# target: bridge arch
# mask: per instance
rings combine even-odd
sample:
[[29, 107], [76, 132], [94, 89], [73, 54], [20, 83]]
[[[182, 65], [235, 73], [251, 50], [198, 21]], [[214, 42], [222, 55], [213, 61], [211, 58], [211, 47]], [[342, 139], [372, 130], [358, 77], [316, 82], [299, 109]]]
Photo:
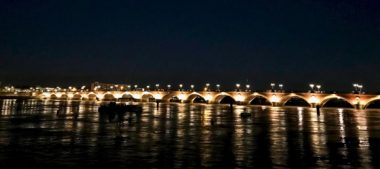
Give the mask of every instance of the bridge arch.
[[69, 96], [66, 94], [62, 94], [60, 98], [59, 96], [59, 99], [64, 100], [68, 100]]
[[236, 101], [232, 95], [226, 93], [222, 93], [216, 96], [215, 97], [214, 102], [216, 103], [223, 104], [236, 103]]
[[201, 94], [197, 93], [191, 93], [187, 98], [185, 102], [192, 103], [204, 103], [208, 102], [206, 100]]
[[263, 95], [255, 93], [255, 94], [248, 96], [246, 100], [245, 99], [245, 103], [252, 105], [272, 105], [272, 103], [271, 103], [269, 98]]
[[380, 96], [369, 100], [368, 101], [364, 106], [363, 109], [373, 109], [371, 108], [379, 109], [380, 107]]
[[128, 93], [122, 93], [118, 99], [119, 100], [123, 102], [123, 101], [126, 102], [130, 101], [134, 101], [134, 98], [132, 94]]
[[181, 101], [178, 96], [173, 95], [171, 98], [169, 98], [168, 102], [177, 102], [177, 103], [181, 102]]
[[58, 96], [57, 98], [56, 93], [55, 95], [54, 93], [50, 95], [49, 99], [54, 100], [58, 99]]
[[[170, 93], [166, 95], [165, 95], [162, 97], [162, 101], [167, 102], [171, 102], [171, 100], [173, 100], [174, 98], [174, 100], [178, 99], [180, 102], [185, 101], [186, 101], [187, 97], [188, 98], [186, 93], [184, 92], [172, 92], [174, 93]], [[177, 100], [176, 102], [178, 102]]]
[[283, 97], [282, 100], [282, 106], [293, 106], [306, 107], [310, 107], [312, 106], [311, 102], [310, 104], [306, 98], [299, 95], [291, 94], [291, 95]]
[[320, 106], [323, 107], [331, 107], [348, 108], [355, 108], [355, 105], [354, 105], [347, 99], [337, 95], [331, 95], [333, 96], [328, 96], [322, 99], [321, 103], [320, 101]]
[[154, 96], [152, 95], [154, 94], [148, 93], [144, 93], [141, 97], [141, 101], [144, 102], [155, 102], [156, 100]]
[[95, 93], [89, 93], [87, 97], [89, 101], [90, 100], [98, 100], [99, 99]]
[[74, 100], [81, 100], [82, 99], [82, 95], [78, 93], [76, 93], [76, 95], [75, 93], [71, 99]]
[[102, 100], [107, 101], [114, 101], [116, 99], [114, 95], [110, 93], [105, 93], [103, 96]]

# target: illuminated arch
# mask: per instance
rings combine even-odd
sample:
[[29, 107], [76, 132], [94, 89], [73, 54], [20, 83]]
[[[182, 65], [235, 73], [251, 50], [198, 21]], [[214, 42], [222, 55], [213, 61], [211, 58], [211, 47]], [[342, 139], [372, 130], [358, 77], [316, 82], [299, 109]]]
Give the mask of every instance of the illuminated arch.
[[380, 104], [380, 96], [373, 98], [369, 100], [368, 101], [364, 106], [363, 109], [367, 109], [368, 107], [374, 103], [375, 103], [379, 102]]
[[231, 98], [233, 100], [231, 100], [234, 104], [236, 102], [235, 98], [231, 95], [227, 93], [226, 93], [222, 92], [224, 93], [218, 94], [219, 95], [215, 96], [215, 99], [214, 99], [216, 103], [220, 103], [224, 100], [223, 99], [227, 98]]
[[292, 94], [292, 95], [287, 96], [282, 99], [283, 100], [282, 102], [282, 106], [287, 106], [286, 104], [293, 100], [297, 99], [298, 100], [301, 102], [299, 105], [296, 104], [292, 105], [288, 105], [291, 106], [301, 106], [310, 107], [312, 106], [311, 102], [310, 104], [306, 98], [299, 95]]
[[51, 94], [50, 97], [51, 100], [55, 100], [59, 98], [54, 94]]
[[60, 98], [58, 98], [62, 100], [66, 100], [70, 97], [66, 94], [62, 94]]
[[172, 98], [173, 97], [177, 95], [174, 93], [170, 93], [168, 94], [167, 94], [162, 97], [162, 101], [167, 102], [169, 102]]
[[97, 100], [98, 98], [96, 94], [94, 93], [89, 93], [87, 97], [89, 101], [90, 100]]
[[187, 97], [186, 102], [191, 103], [195, 102], [193, 101], [196, 100], [198, 98], [200, 98], [204, 100], [206, 103], [206, 99], [200, 94], [195, 92], [193, 93], [192, 93]]
[[176, 96], [172, 96], [169, 100], [169, 102], [181, 102], [181, 100]]
[[166, 95], [162, 97], [162, 100], [165, 102], [170, 102], [170, 100], [171, 100], [175, 97], [182, 101], [186, 101], [187, 97], [187, 94], [184, 92], [173, 92], [175, 93], [171, 93]]
[[134, 99], [133, 95], [129, 93], [125, 93], [121, 95], [121, 99]]
[[82, 95], [81, 95], [78, 93], [77, 93], [73, 95], [72, 100], [81, 100], [82, 99]]
[[156, 100], [154, 96], [152, 96], [154, 95], [150, 93], [146, 93], [141, 96], [141, 101], [146, 102], [154, 102]]
[[[266, 101], [262, 104], [263, 103], [257, 104], [254, 105], [272, 105], [272, 103], [271, 103], [269, 98], [264, 95], [256, 93], [253, 93], [255, 94], [249, 96], [245, 99], [245, 103], [250, 104], [254, 101], [258, 99], [262, 99]], [[266, 103], [268, 104], [265, 104]]]
[[355, 108], [355, 105], [354, 105], [348, 100], [340, 96], [333, 94], [335, 95], [328, 96], [322, 99], [321, 103], [320, 101], [320, 106], [323, 107], [325, 107], [325, 104], [330, 101], [335, 99], [340, 100], [341, 100], [347, 103], [353, 108]]
[[105, 93], [107, 94], [104, 94], [102, 100], [108, 101], [112, 101], [116, 99], [113, 94], [109, 93]]

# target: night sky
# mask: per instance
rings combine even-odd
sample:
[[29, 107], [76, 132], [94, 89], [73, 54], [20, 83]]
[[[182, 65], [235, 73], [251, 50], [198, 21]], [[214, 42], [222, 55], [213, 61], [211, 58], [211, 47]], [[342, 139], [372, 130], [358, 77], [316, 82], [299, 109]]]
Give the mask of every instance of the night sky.
[[180, 83], [187, 84], [203, 85], [207, 82], [212, 84], [219, 83], [224, 87], [231, 87], [237, 82], [244, 84], [248, 81], [254, 89], [267, 89], [270, 82], [282, 82], [287, 90], [306, 90], [310, 82], [321, 83], [325, 90], [351, 91], [353, 82], [363, 83], [366, 91], [380, 91], [380, 2], [376, 0], [311, 0], [289, 1], [285, 0], [207, 1], [152, 1], [136, 0], [132, 1], [122, 0], [118, 1], [74, 0], [0, 0], [0, 80], [2, 84], [56, 86], [89, 84], [94, 81], [145, 85], [158, 83], [176, 85]]

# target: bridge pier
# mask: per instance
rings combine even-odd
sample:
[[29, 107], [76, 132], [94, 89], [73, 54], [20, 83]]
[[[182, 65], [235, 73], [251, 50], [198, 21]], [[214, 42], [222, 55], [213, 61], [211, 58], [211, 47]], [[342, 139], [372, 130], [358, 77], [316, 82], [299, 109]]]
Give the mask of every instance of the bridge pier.
[[311, 103], [311, 108], [315, 108], [319, 109], [320, 106], [315, 103]]
[[355, 109], [360, 110], [364, 109], [363, 108], [363, 106], [359, 103], [357, 104], [355, 104]]

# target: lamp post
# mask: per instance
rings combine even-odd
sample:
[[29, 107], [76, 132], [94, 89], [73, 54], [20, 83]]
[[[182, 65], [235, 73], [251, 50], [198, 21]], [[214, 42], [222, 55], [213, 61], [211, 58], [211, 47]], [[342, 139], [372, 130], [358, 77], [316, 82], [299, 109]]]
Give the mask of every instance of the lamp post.
[[206, 83], [206, 89], [205, 87], [206, 91], [210, 91], [209, 86], [210, 88], [210, 83]]
[[246, 86], [246, 92], [249, 92], [250, 90], [250, 85], [248, 84], [246, 84], [245, 88]]
[[274, 92], [275, 83], [271, 83], [270, 85], [271, 87], [271, 91]]
[[192, 84], [190, 85], [191, 91], [194, 91], [194, 87], [196, 87]]
[[216, 84], [217, 92], [221, 91], [220, 90], [220, 84]]
[[280, 91], [283, 92], [283, 84], [279, 84]]
[[148, 92], [150, 89], [150, 85], [147, 85], [146, 87]]
[[315, 85], [313, 84], [309, 84], [309, 86], [311, 89], [311, 93], [314, 93], [314, 89]]
[[159, 84], [155, 84], [156, 89], [158, 92], [159, 88]]
[[359, 86], [358, 84], [359, 94], [362, 94], [363, 85], [360, 84]]
[[138, 84], [134, 85], [134, 90], [137, 91], [138, 85], [136, 85]]
[[236, 90], [239, 91], [240, 91], [240, 84], [238, 83], [234, 86], [236, 86]]
[[[359, 94], [359, 87], [362, 86], [357, 83], [355, 83], [353, 84], [354, 90], [354, 91], [355, 94]], [[361, 89], [360, 88], [360, 90], [361, 90]]]
[[184, 84], [179, 84], [179, 91], [182, 91], [183, 85]]
[[322, 92], [320, 90], [322, 86], [320, 85], [316, 85], [316, 87], [318, 91], [318, 93]]
[[170, 91], [171, 87], [171, 85], [169, 83], [167, 86], [167, 90]]

